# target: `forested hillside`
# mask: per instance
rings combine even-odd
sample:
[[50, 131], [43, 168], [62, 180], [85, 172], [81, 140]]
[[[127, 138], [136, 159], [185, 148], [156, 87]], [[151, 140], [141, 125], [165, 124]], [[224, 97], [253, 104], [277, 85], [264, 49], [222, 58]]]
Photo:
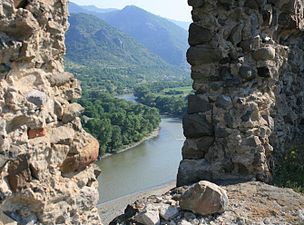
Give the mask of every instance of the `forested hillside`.
[[128, 35], [112, 27], [96, 17], [88, 14], [72, 14], [69, 19], [70, 27], [66, 35], [66, 44], [67, 48], [66, 63], [67, 69], [73, 73], [82, 81], [85, 88], [91, 90], [103, 90], [112, 91], [120, 93], [131, 90], [136, 85], [157, 80], [169, 81], [176, 80], [182, 80], [187, 76], [185, 70], [179, 69], [165, 62], [159, 57], [151, 52]]

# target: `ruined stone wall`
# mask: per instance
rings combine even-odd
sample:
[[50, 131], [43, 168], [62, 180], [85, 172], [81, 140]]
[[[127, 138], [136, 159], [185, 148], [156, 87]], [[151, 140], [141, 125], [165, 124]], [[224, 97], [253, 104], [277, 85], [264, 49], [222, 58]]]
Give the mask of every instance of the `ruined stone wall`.
[[195, 182], [204, 179], [216, 181], [221, 180], [246, 180], [255, 178], [264, 181], [270, 181], [274, 165], [280, 162], [275, 160], [293, 145], [303, 143], [304, 123], [304, 116], [303, 111], [304, 101], [304, 0], [188, 0], [189, 5], [193, 7], [192, 15], [193, 21], [189, 29], [189, 41], [190, 47], [187, 53], [187, 58], [192, 67], [193, 88], [197, 92], [189, 98], [188, 112], [183, 121], [184, 133], [187, 138], [182, 150], [183, 160], [180, 165], [177, 182], [178, 186]]
[[68, 26], [67, 17], [67, 0], [0, 0], [0, 179], [0, 224], [15, 220], [21, 224], [79, 224], [100, 224], [100, 220], [95, 206], [98, 200], [97, 179], [100, 171], [91, 163], [97, 159], [99, 146], [97, 141], [83, 130], [79, 117], [83, 109], [80, 105], [72, 102], [81, 96], [80, 83], [70, 74], [64, 71], [63, 59], [65, 51], [64, 40], [64, 34]]

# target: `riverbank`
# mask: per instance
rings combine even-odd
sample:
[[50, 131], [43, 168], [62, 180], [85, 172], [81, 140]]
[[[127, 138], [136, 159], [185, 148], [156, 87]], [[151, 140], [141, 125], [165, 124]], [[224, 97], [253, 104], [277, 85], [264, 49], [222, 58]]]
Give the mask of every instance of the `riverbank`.
[[112, 156], [112, 155], [121, 153], [131, 149], [138, 146], [148, 140], [154, 138], [158, 137], [160, 132], [160, 127], [156, 129], [142, 139], [141, 141], [133, 143], [133, 144], [128, 145], [121, 147], [123, 148], [118, 150], [114, 153], [106, 153], [102, 158], [102, 159]]
[[138, 199], [146, 197], [153, 195], [159, 195], [164, 193], [175, 187], [176, 182], [172, 181], [163, 185], [152, 188], [145, 191], [140, 192], [132, 194], [113, 200], [98, 205], [99, 213], [100, 216], [102, 220], [103, 224], [107, 225], [108, 224], [115, 218], [120, 215], [124, 213], [124, 209], [128, 206], [127, 205], [132, 203]]

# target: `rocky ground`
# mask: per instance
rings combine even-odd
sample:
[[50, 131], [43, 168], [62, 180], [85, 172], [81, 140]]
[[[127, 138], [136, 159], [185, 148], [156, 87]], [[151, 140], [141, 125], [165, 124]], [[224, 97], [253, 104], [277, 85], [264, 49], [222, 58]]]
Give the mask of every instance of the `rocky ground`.
[[268, 224], [275, 225], [300, 225], [304, 224], [304, 196], [289, 189], [284, 189], [272, 186], [259, 182], [249, 182], [234, 185], [224, 186], [223, 189], [226, 190], [229, 198], [229, 203], [224, 213], [207, 216], [202, 216], [181, 209], [179, 202], [182, 196], [188, 188], [186, 186], [178, 188], [172, 189], [168, 192], [162, 195], [154, 195], [138, 200], [127, 207], [124, 214], [118, 217], [110, 223], [111, 225], [126, 224], [139, 224], [136, 221], [144, 219], [146, 225], [158, 224], [181, 225], [248, 225], [264, 225]]
[[147, 198], [148, 196], [155, 195], [160, 195], [167, 192], [171, 189], [175, 187], [176, 182], [172, 182], [161, 186], [138, 193], [133, 194], [116, 199], [112, 201], [106, 202], [98, 206], [99, 212], [101, 219], [104, 224], [108, 224], [116, 217], [124, 213], [124, 209], [128, 206], [127, 205], [132, 203], [138, 199]]

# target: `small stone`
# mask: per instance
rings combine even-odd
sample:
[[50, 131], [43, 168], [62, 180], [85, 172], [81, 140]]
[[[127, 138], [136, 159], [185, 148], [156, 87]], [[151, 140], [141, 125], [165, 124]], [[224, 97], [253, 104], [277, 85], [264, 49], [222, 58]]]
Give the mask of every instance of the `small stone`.
[[39, 137], [43, 137], [47, 135], [47, 131], [46, 128], [38, 128], [36, 129], [29, 129], [28, 132], [28, 138], [31, 139], [37, 138]]
[[216, 100], [216, 106], [220, 108], [227, 109], [231, 108], [233, 106], [232, 103], [231, 97], [224, 95], [219, 95]]
[[207, 215], [211, 215], [217, 213], [223, 213], [228, 205], [228, 198], [225, 190], [213, 183], [206, 181], [200, 181], [189, 188], [182, 196], [180, 201], [180, 205], [183, 210], [188, 210], [193, 212], [204, 216]]
[[239, 73], [240, 77], [245, 80], [249, 81], [254, 79], [256, 76], [256, 71], [252, 68], [248, 66], [242, 66], [241, 68], [240, 66]]
[[65, 124], [70, 122], [74, 120], [77, 116], [78, 118], [84, 110], [84, 109], [81, 105], [76, 103], [74, 103], [70, 104], [65, 110], [64, 108], [64, 113], [62, 118], [62, 122]]
[[299, 223], [300, 225], [304, 224], [304, 209], [302, 209], [298, 211], [299, 222], [301, 223]]
[[180, 225], [194, 225], [192, 223], [188, 222], [189, 221], [182, 219], [184, 220], [182, 220], [177, 224]]
[[134, 218], [135, 221], [144, 225], [160, 225], [160, 220], [158, 208], [152, 205], [153, 204], [148, 204], [144, 210], [145, 211], [138, 213], [140, 214], [135, 215]]
[[163, 217], [163, 219], [168, 221], [172, 219], [178, 215], [179, 211], [177, 208], [167, 204], [162, 204], [160, 208], [159, 207], [159, 212], [162, 219]]
[[184, 214], [184, 218], [188, 221], [192, 221], [192, 220], [196, 219], [196, 217], [193, 213], [189, 212], [185, 212]]
[[265, 47], [261, 48], [257, 50], [253, 53], [253, 58], [258, 61], [273, 60], [275, 57], [275, 53], [276, 55], [275, 49], [271, 47]]

